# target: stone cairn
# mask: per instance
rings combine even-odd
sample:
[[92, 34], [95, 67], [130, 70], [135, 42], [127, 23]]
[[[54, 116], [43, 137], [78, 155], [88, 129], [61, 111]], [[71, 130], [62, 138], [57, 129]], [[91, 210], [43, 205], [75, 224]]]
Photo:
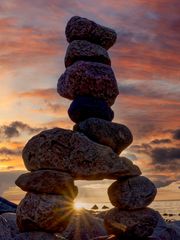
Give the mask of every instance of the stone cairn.
[[69, 108], [68, 112], [70, 119], [76, 123], [72, 131], [60, 128], [56, 128], [44, 131], [30, 139], [24, 148], [22, 156], [26, 167], [30, 172], [22, 175], [15, 182], [22, 190], [27, 191], [25, 198], [21, 201], [17, 209], [17, 223], [20, 231], [37, 231], [60, 232], [64, 230], [67, 226], [73, 213], [73, 200], [77, 196], [78, 190], [74, 184], [74, 180], [90, 180], [113, 179], [117, 180], [108, 188], [109, 199], [114, 207], [105, 214], [104, 222], [108, 233], [113, 234], [124, 239], [143, 239], [152, 234], [153, 230], [157, 224], [159, 216], [158, 212], [146, 207], [154, 200], [156, 193], [156, 189], [153, 183], [145, 177], [141, 176], [141, 170], [127, 158], [118, 155], [132, 143], [133, 138], [129, 129], [124, 125], [111, 122], [114, 116], [114, 114], [111, 108], [119, 92], [107, 50], [115, 43], [117, 35], [115, 31], [87, 19], [75, 16], [70, 19], [66, 27], [66, 37], [69, 44], [66, 52], [65, 61], [66, 70], [60, 77], [58, 81], [57, 90], [60, 95], [66, 98], [73, 100]]

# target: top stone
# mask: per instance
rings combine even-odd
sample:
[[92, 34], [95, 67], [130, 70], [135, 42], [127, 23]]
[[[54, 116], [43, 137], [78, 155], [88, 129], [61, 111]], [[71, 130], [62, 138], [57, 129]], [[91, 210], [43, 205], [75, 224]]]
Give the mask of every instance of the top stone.
[[71, 18], [67, 24], [65, 32], [66, 36], [68, 42], [72, 42], [74, 40], [86, 40], [93, 43], [98, 44], [105, 48], [105, 49], [109, 49], [115, 43], [117, 36], [116, 32], [112, 29], [102, 26], [88, 19], [77, 16], [75, 16]]

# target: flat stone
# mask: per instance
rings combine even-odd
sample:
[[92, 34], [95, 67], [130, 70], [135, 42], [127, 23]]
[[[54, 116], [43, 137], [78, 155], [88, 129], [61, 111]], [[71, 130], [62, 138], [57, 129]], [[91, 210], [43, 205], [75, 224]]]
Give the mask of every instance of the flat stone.
[[63, 231], [66, 227], [68, 223], [73, 212], [73, 202], [61, 195], [43, 194], [27, 193], [25, 197], [18, 206], [17, 211], [17, 224], [19, 228], [20, 232], [37, 231], [41, 231], [39, 230], [50, 232], [59, 232]]
[[0, 240], [10, 240], [12, 239], [11, 230], [9, 225], [6, 219], [0, 215]]
[[64, 239], [79, 240], [89, 240], [99, 236], [106, 235], [107, 233], [104, 225], [104, 221], [101, 219], [100, 219], [85, 211], [81, 211], [80, 213], [75, 216], [72, 217], [65, 231], [63, 231], [62, 236], [66, 238]]
[[66, 69], [66, 71], [60, 77], [58, 81], [57, 90], [60, 95], [71, 100], [75, 99], [78, 96], [91, 96], [103, 99], [111, 106], [114, 102], [119, 92], [116, 80], [113, 72], [111, 67], [107, 65], [101, 63], [78, 61]]
[[120, 180], [113, 183], [111, 185], [108, 189], [108, 192], [109, 198], [112, 204], [116, 207], [123, 209], [135, 209], [144, 208], [150, 204], [154, 199], [156, 195], [157, 191], [155, 185], [147, 178], [143, 176], [136, 176], [138, 177], [134, 177], [123, 180]]
[[104, 221], [107, 230], [109, 234], [114, 234], [118, 237], [122, 239], [130, 239], [137, 240], [144, 239], [147, 237], [151, 236], [158, 222], [159, 217], [159, 213], [153, 210], [154, 209], [147, 208], [128, 211], [130, 210], [123, 210], [116, 208], [111, 208], [113, 209], [109, 210], [105, 216], [105, 223]]
[[100, 45], [106, 49], [108, 49], [115, 43], [117, 36], [116, 32], [112, 29], [102, 26], [88, 19], [77, 16], [74, 16], [68, 21], [65, 32], [66, 36], [68, 42], [72, 42], [74, 40], [86, 40]]
[[136, 176], [142, 174], [138, 167], [125, 157], [120, 157], [115, 153], [113, 152], [111, 148], [96, 143], [92, 141], [83, 134], [78, 132], [74, 132], [69, 130], [58, 128], [48, 130], [44, 131], [30, 139], [26, 145], [24, 149], [22, 154], [26, 168], [31, 171], [42, 169], [53, 169], [66, 172], [70, 174], [75, 179], [84, 180], [113, 179], [117, 179], [123, 176]]
[[70, 118], [73, 122], [78, 123], [92, 117], [103, 119], [110, 121], [114, 118], [114, 113], [112, 110], [104, 100], [97, 98], [96, 98], [89, 96], [79, 96], [75, 98], [71, 104], [68, 110], [68, 113]]
[[111, 61], [109, 57], [108, 52], [104, 48], [99, 45], [83, 40], [73, 40], [69, 45], [66, 52], [65, 59], [65, 67], [67, 67], [71, 65], [75, 62], [81, 60], [86, 61], [103, 63], [109, 65], [111, 65]]
[[119, 154], [132, 143], [133, 139], [133, 137], [129, 129], [124, 125], [116, 123], [113, 123], [102, 119], [94, 118], [90, 118], [80, 123], [79, 123], [74, 126], [74, 130], [77, 131], [84, 133], [87, 137], [96, 142], [100, 144], [108, 146], [112, 148], [114, 152], [118, 153]]
[[78, 189], [74, 184], [74, 179], [67, 173], [62, 172], [53, 170], [38, 170], [40, 171], [35, 171], [28, 173], [23, 174], [20, 176], [18, 178], [15, 182], [17, 186], [18, 186], [24, 191], [38, 193], [61, 194], [59, 195], [62, 195], [67, 196], [74, 199], [77, 195], [78, 193]]

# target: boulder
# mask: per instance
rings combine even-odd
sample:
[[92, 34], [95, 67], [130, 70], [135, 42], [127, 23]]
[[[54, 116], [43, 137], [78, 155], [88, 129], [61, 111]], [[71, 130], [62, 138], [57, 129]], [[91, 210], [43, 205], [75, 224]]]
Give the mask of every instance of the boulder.
[[72, 217], [71, 220], [68, 225], [64, 232], [61, 235], [67, 239], [76, 240], [89, 240], [99, 236], [103, 236], [107, 234], [106, 230], [104, 226], [104, 221], [101, 219], [100, 219], [85, 211], [81, 211], [80, 213]]
[[0, 215], [0, 240], [10, 240], [12, 239], [11, 230], [9, 225], [7, 221], [4, 217]]
[[3, 217], [6, 221], [9, 226], [10, 232], [11, 232], [11, 236], [14, 237], [18, 234], [19, 234], [19, 230], [16, 222], [16, 214], [14, 213], [5, 213], [0, 216]]
[[68, 198], [61, 195], [43, 194], [27, 193], [25, 197], [18, 206], [17, 211], [17, 224], [19, 228], [20, 232], [36, 231], [59, 232], [63, 231], [66, 227], [68, 223], [73, 212], [73, 202]]
[[120, 238], [121, 239], [130, 239], [137, 240], [144, 239], [150, 236], [153, 232], [158, 222], [159, 217], [159, 213], [153, 210], [154, 209], [147, 208], [128, 211], [130, 210], [124, 210], [116, 208], [111, 208], [113, 209], [109, 210], [105, 216], [105, 225], [107, 230], [109, 234], [113, 234]]
[[72, 42], [74, 40], [86, 40], [100, 45], [106, 49], [108, 49], [115, 43], [117, 36], [116, 32], [112, 29], [102, 26], [88, 19], [77, 16], [74, 16], [68, 21], [65, 32], [66, 36], [68, 42]]
[[103, 63], [109, 65], [111, 65], [111, 61], [107, 52], [106, 49], [105, 49], [99, 45], [94, 44], [90, 42], [83, 40], [73, 40], [69, 45], [66, 52], [65, 59], [65, 66], [67, 67], [71, 65], [75, 62], [81, 60], [86, 61]]
[[89, 118], [93, 118], [93, 117], [107, 120], [108, 121], [112, 121], [112, 120], [114, 117], [114, 113], [112, 110], [104, 100], [97, 98], [89, 96], [77, 96], [73, 101], [70, 106], [68, 110], [68, 113], [70, 118], [73, 122], [78, 123], [85, 120]]
[[0, 197], [0, 214], [7, 212], [16, 212], [17, 205], [14, 203], [9, 201], [4, 198]]
[[19, 176], [15, 183], [18, 186], [24, 191], [37, 193], [41, 193], [58, 194], [67, 196], [74, 199], [77, 195], [78, 193], [78, 189], [74, 184], [74, 180], [68, 173], [52, 170], [38, 170], [40, 171], [35, 171], [28, 173], [23, 174]]
[[112, 148], [115, 153], [119, 154], [132, 143], [133, 139], [133, 137], [129, 129], [124, 125], [116, 123], [113, 123], [102, 119], [94, 118], [90, 118], [80, 123], [79, 123], [74, 126], [74, 130], [77, 131], [84, 133], [87, 137], [96, 142], [100, 144], [108, 146]]
[[70, 174], [74, 179], [81, 180], [87, 180], [110, 179], [117, 179], [121, 177], [130, 176], [136, 176], [141, 174], [141, 172], [137, 166], [133, 164], [130, 160], [124, 157], [120, 157], [115, 153], [110, 148], [96, 143], [87, 138], [84, 134], [63, 129], [59, 128], [56, 128], [44, 131], [30, 139], [23, 150], [23, 157], [25, 165], [28, 170], [33, 171], [40, 169], [53, 169], [66, 172]]
[[111, 185], [108, 189], [108, 192], [109, 198], [112, 204], [116, 207], [123, 209], [135, 209], [144, 208], [150, 204], [154, 199], [156, 195], [157, 191], [155, 185], [147, 178], [143, 176], [136, 176], [138, 177], [134, 177], [123, 180], [120, 180], [113, 183]]
[[113, 72], [111, 67], [107, 65], [101, 63], [78, 61], [66, 69], [66, 71], [60, 77], [58, 81], [57, 90], [60, 95], [71, 100], [75, 99], [77, 96], [81, 96], [88, 95], [102, 99], [103, 99], [107, 102], [109, 106], [113, 105], [116, 98], [119, 93], [117, 83]]

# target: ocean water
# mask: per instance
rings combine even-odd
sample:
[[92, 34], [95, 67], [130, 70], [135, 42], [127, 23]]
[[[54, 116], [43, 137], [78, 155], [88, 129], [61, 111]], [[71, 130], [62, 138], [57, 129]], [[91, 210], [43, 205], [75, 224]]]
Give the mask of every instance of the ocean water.
[[[175, 200], [171, 201], [154, 201], [149, 207], [154, 209], [155, 210], [159, 211], [160, 213], [163, 217], [164, 218], [168, 220], [180, 220], [180, 200]], [[98, 210], [103, 210], [102, 207], [104, 206], [108, 206], [106, 207], [112, 208], [113, 206], [108, 202], [104, 202], [100, 203], [94, 203], [98, 206]], [[83, 207], [87, 208], [85, 209], [90, 209], [92, 208], [94, 204], [90, 203], [83, 203], [82, 206]], [[107, 210], [106, 208], [105, 210]]]

